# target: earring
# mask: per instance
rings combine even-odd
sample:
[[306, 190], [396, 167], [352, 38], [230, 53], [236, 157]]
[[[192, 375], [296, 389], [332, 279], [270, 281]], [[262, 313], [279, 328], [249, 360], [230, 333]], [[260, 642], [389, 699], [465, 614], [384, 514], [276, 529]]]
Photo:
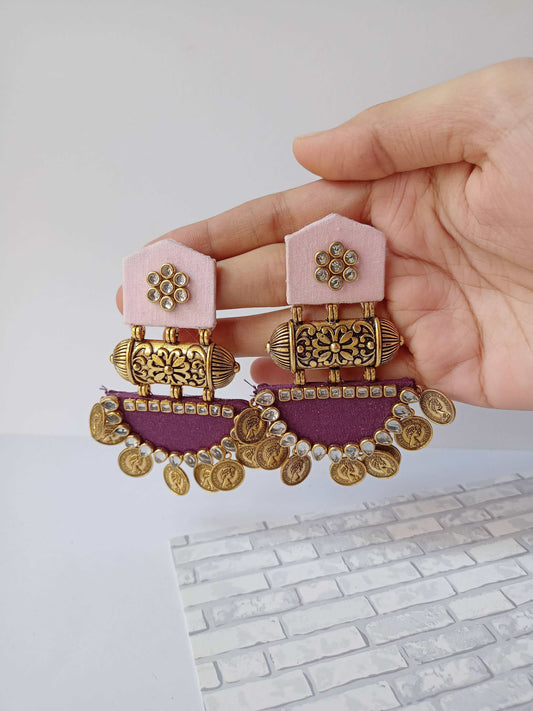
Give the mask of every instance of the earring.
[[[382, 233], [370, 226], [361, 224], [336, 214], [331, 214], [286, 237], [287, 303], [291, 305], [291, 318], [274, 330], [267, 345], [267, 351], [275, 364], [294, 373], [294, 386], [264, 384], [258, 387], [252, 406], [237, 417], [236, 431], [239, 446], [246, 444], [246, 455], [249, 465], [270, 469], [281, 468], [281, 481], [290, 486], [302, 483], [311, 470], [313, 460], [330, 459], [330, 477], [339, 484], [349, 486], [360, 482], [368, 474], [380, 478], [390, 478], [398, 472], [401, 456], [396, 444], [409, 451], [424, 448], [432, 438], [431, 421], [438, 424], [450, 424], [456, 415], [454, 405], [444, 394], [434, 389], [426, 389], [409, 378], [376, 380], [376, 369], [394, 358], [404, 342], [395, 325], [375, 315], [375, 305], [384, 299], [386, 240]], [[339, 317], [339, 307], [346, 303], [361, 303], [361, 316], [344, 320]], [[304, 307], [325, 306], [324, 319], [307, 321], [303, 316]], [[306, 374], [313, 370], [327, 370], [328, 382], [317, 384], [306, 383]], [[249, 420], [255, 422], [261, 419], [271, 422], [269, 429], [242, 434]], [[342, 368], [362, 368], [362, 380], [343, 381]], [[426, 417], [416, 415], [413, 407], [418, 404]]]
[[[211, 332], [216, 324], [216, 262], [212, 259], [169, 238], [155, 243], [124, 259], [123, 266], [124, 321], [131, 326], [131, 337], [120, 341], [115, 347], [110, 359], [118, 374], [137, 388], [136, 393], [110, 390], [93, 406], [90, 417], [90, 428], [93, 438], [103, 444], [125, 444], [118, 458], [119, 468], [129, 476], [138, 477], [148, 474], [154, 463], [165, 463], [164, 478], [170, 489], [181, 496], [190, 490], [189, 478], [182, 468], [183, 463], [190, 467], [198, 484], [208, 491], [236, 488], [244, 478], [244, 467], [232, 456], [236, 451], [236, 442], [231, 436], [235, 415], [247, 407], [247, 401], [214, 398], [215, 390], [229, 384], [240, 369], [232, 354], [225, 348], [211, 341]], [[164, 328], [162, 341], [146, 338], [146, 326], [159, 326]], [[154, 395], [151, 390], [154, 385], [169, 386], [169, 396]], [[183, 388], [201, 389], [202, 395], [183, 396]], [[197, 340], [190, 340], [190, 329], [197, 330]], [[187, 337], [181, 340], [182, 329], [186, 329]]]

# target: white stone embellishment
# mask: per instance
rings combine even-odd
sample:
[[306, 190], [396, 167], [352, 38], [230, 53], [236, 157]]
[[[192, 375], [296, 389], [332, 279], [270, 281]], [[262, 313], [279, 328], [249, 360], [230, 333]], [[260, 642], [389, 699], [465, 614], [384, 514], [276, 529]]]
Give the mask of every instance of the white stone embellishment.
[[318, 252], [315, 256], [315, 261], [317, 265], [321, 266], [325, 266], [329, 263], [330, 257], [328, 253], [324, 251], [320, 251], [322, 252]]
[[130, 433], [130, 429], [128, 425], [124, 425], [122, 424], [118, 426], [113, 430], [114, 434], [121, 436], [127, 435]]
[[303, 399], [303, 390], [299, 388], [293, 388], [291, 392], [292, 400], [296, 400], [298, 401]]
[[350, 282], [354, 281], [358, 278], [358, 274], [357, 270], [351, 267], [344, 269], [343, 276], [344, 280]]
[[159, 301], [160, 297], [160, 292], [156, 289], [151, 288], [153, 289], [148, 290], [147, 295], [148, 300], [155, 303], [155, 302]]
[[304, 395], [305, 399], [315, 399], [316, 397], [316, 390], [313, 388], [306, 388], [304, 391]]
[[329, 281], [329, 285], [333, 290], [337, 290], [341, 289], [343, 285], [343, 281], [341, 277], [337, 276], [333, 276]]
[[283, 420], [278, 420], [270, 425], [268, 432], [272, 435], [279, 436], [285, 433], [287, 429], [287, 425]]
[[345, 455], [350, 459], [356, 459], [359, 453], [359, 448], [356, 444], [350, 443], [345, 446], [344, 451]]
[[327, 282], [329, 278], [329, 273], [327, 269], [323, 268], [320, 268], [315, 271], [315, 278], [320, 282]]
[[330, 245], [329, 251], [332, 256], [337, 257], [343, 255], [344, 251], [344, 247], [342, 243], [338, 242], [335, 242]]
[[227, 437], [223, 438], [221, 443], [225, 450], [229, 452], [236, 452], [236, 445], [233, 439], [229, 438], [230, 437]]
[[339, 290], [343, 287], [345, 283], [354, 282], [358, 277], [358, 272], [354, 265], [359, 261], [359, 257], [356, 251], [352, 249], [345, 250], [344, 245], [340, 242], [334, 242], [330, 244], [328, 252], [323, 250], [315, 253], [315, 263], [318, 267], [314, 272], [315, 280], [323, 284], [327, 284], [330, 289], [335, 290]]
[[122, 420], [121, 416], [116, 412], [111, 412], [106, 415], [106, 419], [109, 423], [114, 424], [119, 424]]
[[275, 397], [273, 392], [269, 390], [265, 390], [258, 393], [255, 398], [256, 403], [261, 406], [268, 406], [272, 405], [275, 401]]
[[164, 310], [169, 311], [173, 310], [175, 306], [174, 300], [171, 298], [167, 296], [166, 296], [161, 299], [161, 306]]
[[158, 273], [154, 271], [151, 271], [147, 276], [147, 281], [150, 285], [154, 286], [158, 285], [160, 281], [160, 277]]
[[261, 419], [271, 422], [275, 421], [275, 420], [279, 419], [280, 413], [278, 409], [274, 407], [271, 407], [261, 412]]
[[396, 417], [402, 419], [411, 415], [411, 409], [406, 406], [398, 403], [393, 406], [393, 412]]
[[312, 448], [312, 455], [316, 462], [322, 460], [327, 453], [326, 447], [321, 444], [315, 444]]
[[153, 446], [148, 443], [143, 443], [139, 448], [139, 453], [142, 457], [146, 457], [151, 455], [153, 452]]
[[124, 442], [125, 446], [129, 448], [131, 447], [135, 447], [139, 446], [140, 442], [140, 438], [136, 435], [129, 435]]
[[179, 303], [184, 303], [188, 301], [189, 297], [189, 293], [187, 289], [183, 288], [177, 288], [174, 295], [176, 301]]
[[162, 265], [160, 269], [161, 274], [166, 278], [171, 278], [175, 270], [173, 266], [172, 265], [167, 263], [167, 264]]
[[183, 414], [185, 411], [185, 407], [183, 403], [174, 403], [173, 406], [173, 412], [177, 414]]
[[178, 466], [180, 465], [182, 461], [182, 457], [179, 453], [173, 452], [169, 454], [169, 463], [173, 466]]
[[278, 399], [281, 401], [288, 401], [291, 399], [291, 395], [290, 390], [286, 389], [280, 389], [278, 392]]
[[185, 404], [185, 414], [196, 414], [196, 405], [193, 403], [189, 403]]
[[385, 430], [379, 430], [375, 433], [374, 437], [377, 443], [380, 444], [389, 445], [393, 443], [391, 435]]
[[333, 398], [341, 398], [342, 392], [340, 387], [331, 387], [330, 390], [330, 397]]
[[222, 406], [222, 417], [228, 418], [232, 418], [233, 416], [233, 408], [224, 406], [223, 408]]
[[137, 400], [136, 403], [136, 410], [139, 411], [147, 411], [147, 402], [144, 400]]
[[182, 272], [177, 272], [174, 277], [174, 284], [179, 287], [183, 287], [187, 285], [188, 281], [188, 276]]
[[166, 401], [162, 401], [161, 403], [160, 401], [160, 411], [163, 412], [168, 413], [172, 411], [172, 407], [170, 402]]
[[200, 462], [207, 464], [211, 464], [212, 462], [210, 453], [205, 450], [199, 450], [197, 453], [197, 457]]
[[392, 397], [396, 396], [397, 391], [396, 386], [397, 385], [385, 385], [384, 388], [384, 395], [387, 397]]
[[361, 441], [360, 446], [363, 453], [369, 455], [373, 453], [375, 449], [375, 445], [374, 442], [368, 439], [366, 439]]
[[391, 418], [385, 421], [385, 427], [388, 431], [396, 434], [401, 432], [402, 431], [402, 427], [399, 421], [395, 419]]
[[299, 440], [296, 445], [296, 453], [300, 456], [304, 456], [309, 453], [311, 447], [310, 443], [306, 440]]
[[161, 283], [160, 287], [161, 291], [166, 295], [170, 295], [174, 292], [174, 287], [172, 283], [169, 280], [165, 280]]
[[224, 451], [219, 446], [215, 445], [215, 446], [211, 447], [210, 452], [212, 459], [216, 461], [221, 461], [224, 457]]
[[369, 394], [368, 387], [362, 386], [356, 388], [357, 399], [358, 398], [367, 398]]
[[188, 466], [192, 468], [196, 465], [196, 458], [194, 454], [190, 453], [186, 453], [183, 458], [184, 463]]
[[339, 447], [335, 446], [331, 446], [328, 450], [328, 455], [331, 461], [337, 463], [335, 462], [339, 462], [342, 458], [343, 453], [341, 449]]
[[370, 389], [370, 393], [372, 398], [378, 398], [382, 396], [382, 391], [381, 386], [372, 386]]
[[337, 259], [331, 261], [329, 267], [330, 271], [334, 274], [340, 274], [342, 273], [344, 269], [344, 265], [342, 261]]
[[168, 457], [168, 453], [164, 450], [159, 448], [153, 451], [154, 461], [157, 463], [161, 463], [165, 461]]
[[350, 249], [346, 251], [343, 257], [344, 261], [347, 265], [353, 265], [357, 263], [359, 258], [357, 252], [354, 252], [356, 251]]
[[116, 410], [118, 407], [118, 401], [115, 400], [110, 398], [108, 399], [101, 399], [100, 403], [107, 412]]
[[403, 403], [410, 404], [416, 403], [419, 401], [419, 397], [417, 393], [410, 389], [403, 389], [400, 394], [400, 399]]
[[208, 413], [208, 408], [207, 406], [200, 403], [197, 406], [197, 414], [202, 415], [207, 415]]
[[296, 444], [297, 440], [297, 438], [295, 434], [290, 432], [284, 435], [281, 440], [280, 444], [284, 447], [290, 447]]
[[329, 398], [329, 389], [327, 388], [318, 388], [317, 390], [317, 394], [319, 399], [325, 399]]
[[343, 397], [346, 398], [350, 398], [350, 399], [355, 397], [355, 388], [350, 386], [345, 386], [347, 387], [343, 387]]

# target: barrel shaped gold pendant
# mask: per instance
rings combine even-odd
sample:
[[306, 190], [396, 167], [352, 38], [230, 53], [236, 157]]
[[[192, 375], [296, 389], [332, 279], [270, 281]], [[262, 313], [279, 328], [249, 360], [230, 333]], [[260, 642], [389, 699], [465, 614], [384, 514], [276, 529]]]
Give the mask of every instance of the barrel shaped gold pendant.
[[352, 320], [297, 322], [290, 320], [278, 326], [274, 331], [267, 346], [267, 350], [275, 363], [280, 367], [295, 372], [300, 370], [351, 367], [376, 367], [391, 360], [400, 348], [402, 340], [397, 329], [390, 321], [375, 317]]
[[174, 386], [188, 386], [214, 389], [223, 387], [231, 382], [239, 368], [232, 354], [223, 347], [213, 343], [206, 345], [198, 343], [179, 343], [173, 344], [158, 340], [145, 340], [125, 339], [117, 344], [110, 359], [116, 370], [123, 378], [136, 385], [151, 384], [160, 384]]

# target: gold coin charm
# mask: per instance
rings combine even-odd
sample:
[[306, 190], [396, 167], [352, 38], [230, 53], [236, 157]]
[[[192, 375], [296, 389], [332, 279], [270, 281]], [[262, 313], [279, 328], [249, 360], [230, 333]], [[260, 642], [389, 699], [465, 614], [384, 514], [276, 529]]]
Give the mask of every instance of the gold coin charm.
[[121, 451], [118, 458], [118, 463], [121, 470], [129, 476], [136, 477], [140, 477], [149, 473], [153, 465], [153, 461], [151, 456], [141, 456], [140, 451], [138, 447], [131, 447]]
[[247, 444], [257, 443], [262, 439], [266, 432], [268, 424], [265, 420], [261, 419], [261, 413], [259, 409], [255, 408], [247, 408], [240, 413], [236, 419], [235, 424], [235, 430], [237, 439], [242, 443]]
[[281, 438], [277, 437], [269, 437], [260, 442], [256, 450], [255, 455], [256, 461], [259, 467], [266, 470], [274, 470], [279, 468], [287, 459], [289, 455], [289, 448], [280, 446]]
[[399, 466], [401, 462], [401, 453], [395, 446], [391, 445], [383, 445], [381, 444], [376, 446], [376, 450], [385, 452], [391, 455], [396, 461]]
[[366, 475], [366, 468], [362, 461], [343, 458], [340, 461], [332, 463], [330, 466], [330, 474], [332, 479], [337, 483], [344, 486], [349, 486], [354, 485], [362, 481]]
[[249, 468], [259, 468], [259, 464], [258, 466], [255, 455], [257, 446], [253, 444], [238, 444], [237, 446], [236, 455], [235, 455], [238, 462], [245, 466]]
[[244, 479], [245, 475], [244, 467], [240, 463], [230, 459], [226, 459], [216, 464], [213, 468], [211, 474], [211, 479], [215, 487], [220, 490], [228, 491], [236, 488], [241, 484]]
[[423, 448], [431, 441], [433, 432], [431, 424], [425, 418], [417, 416], [410, 416], [401, 421], [402, 432], [395, 434], [395, 439], [398, 444], [405, 449], [410, 450], [417, 450]]
[[163, 474], [166, 483], [171, 490], [176, 494], [182, 496], [188, 493], [190, 486], [189, 480], [186, 474], [180, 467], [169, 464], [165, 466]]
[[424, 414], [432, 421], [439, 425], [450, 424], [455, 418], [455, 407], [452, 401], [440, 391], [433, 389], [428, 389], [423, 392], [420, 397], [420, 406]]
[[89, 420], [91, 436], [98, 442], [105, 445], [115, 445], [124, 441], [129, 431], [124, 434], [118, 434], [113, 431], [117, 424], [106, 421], [106, 414], [105, 410], [101, 404], [97, 403], [92, 407]]
[[307, 456], [293, 455], [283, 463], [281, 470], [281, 478], [284, 483], [289, 486], [293, 486], [302, 483], [307, 477], [311, 469], [311, 459]]
[[104, 407], [98, 403], [92, 407], [89, 420], [91, 436], [97, 441], [100, 441], [105, 432], [106, 417]]
[[392, 455], [380, 450], [375, 450], [373, 453], [365, 458], [365, 463], [368, 473], [373, 476], [379, 478], [389, 478], [398, 473], [399, 465]]
[[211, 475], [213, 467], [213, 465], [208, 464], [199, 462], [195, 466], [193, 472], [194, 477], [199, 486], [203, 489], [210, 492], [214, 492], [218, 491], [212, 481]]

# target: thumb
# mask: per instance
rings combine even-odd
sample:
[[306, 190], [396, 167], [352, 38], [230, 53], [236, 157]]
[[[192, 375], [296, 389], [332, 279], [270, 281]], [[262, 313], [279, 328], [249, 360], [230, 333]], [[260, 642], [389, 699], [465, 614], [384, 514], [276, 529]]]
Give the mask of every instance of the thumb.
[[444, 164], [465, 161], [479, 165], [485, 157], [487, 148], [501, 130], [499, 117], [506, 114], [503, 95], [511, 90], [512, 76], [520, 60], [514, 60], [471, 73], [439, 85], [370, 108], [334, 129], [296, 138], [293, 148], [296, 159], [308, 170], [330, 180], [366, 180], [382, 178], [395, 173]]

